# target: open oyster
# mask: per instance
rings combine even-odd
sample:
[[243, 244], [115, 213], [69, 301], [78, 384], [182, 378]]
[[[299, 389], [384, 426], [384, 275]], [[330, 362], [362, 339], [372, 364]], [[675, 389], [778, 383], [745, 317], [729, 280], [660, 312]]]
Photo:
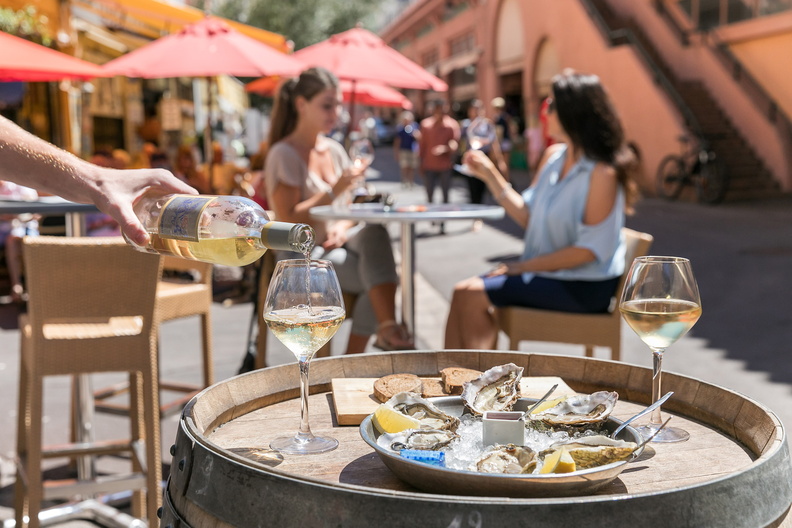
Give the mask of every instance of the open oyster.
[[506, 411], [510, 410], [519, 397], [519, 386], [522, 376], [523, 368], [511, 363], [491, 368], [483, 373], [479, 378], [464, 384], [461, 397], [467, 409], [477, 416], [481, 416], [486, 411]]
[[395, 395], [384, 404], [390, 406], [395, 410], [419, 420], [421, 424], [421, 429], [430, 429], [456, 431], [460, 422], [458, 418], [445, 413], [436, 406], [427, 400], [416, 394], [411, 392], [402, 392]]
[[510, 444], [506, 445], [498, 445], [485, 453], [468, 469], [475, 471], [486, 473], [503, 473], [512, 474], [529, 473], [533, 472], [537, 464], [536, 453], [530, 448]]
[[569, 442], [555, 444], [547, 450], [542, 452], [541, 458], [563, 446], [574, 460], [578, 470], [600, 466], [628, 459], [638, 448], [638, 444], [622, 440], [618, 440], [602, 435], [577, 438]]
[[613, 410], [618, 399], [618, 392], [599, 391], [588, 395], [581, 395], [569, 397], [555, 406], [531, 415], [530, 425], [537, 429], [599, 429], [605, 422]]
[[420, 429], [409, 429], [399, 433], [383, 434], [377, 439], [377, 443], [381, 446], [396, 451], [400, 451], [404, 449], [427, 450], [439, 450], [449, 445], [451, 442], [460, 436], [450, 430]]

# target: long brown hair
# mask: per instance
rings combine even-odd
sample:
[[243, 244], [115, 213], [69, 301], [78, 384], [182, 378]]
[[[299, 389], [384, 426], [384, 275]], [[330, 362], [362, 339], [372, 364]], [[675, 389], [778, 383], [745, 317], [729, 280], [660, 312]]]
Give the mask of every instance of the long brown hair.
[[320, 67], [314, 67], [304, 71], [297, 77], [288, 79], [281, 84], [278, 90], [271, 119], [271, 126], [269, 134], [269, 146], [273, 145], [288, 135], [295, 129], [298, 117], [295, 103], [296, 97], [301, 96], [310, 101], [318, 94], [328, 89], [336, 89], [340, 86], [337, 77], [327, 69]]
[[638, 190], [635, 180], [638, 167], [636, 157], [626, 144], [622, 125], [607, 93], [596, 75], [580, 73], [568, 69], [553, 78], [552, 89], [555, 109], [560, 123], [573, 145], [581, 149], [586, 156], [595, 161], [606, 163], [615, 168], [619, 182], [625, 190], [627, 212], [632, 212], [632, 206], [638, 198]]

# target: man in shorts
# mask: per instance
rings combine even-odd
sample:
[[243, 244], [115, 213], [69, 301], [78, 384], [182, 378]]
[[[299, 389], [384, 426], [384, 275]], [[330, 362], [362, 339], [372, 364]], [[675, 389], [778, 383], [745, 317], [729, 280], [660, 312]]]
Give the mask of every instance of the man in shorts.
[[412, 188], [414, 184], [415, 171], [418, 169], [419, 164], [418, 141], [420, 137], [420, 133], [419, 126], [411, 112], [406, 111], [401, 114], [400, 124], [397, 129], [397, 133], [394, 142], [394, 154], [399, 163], [401, 171], [401, 179], [402, 187], [408, 188]]

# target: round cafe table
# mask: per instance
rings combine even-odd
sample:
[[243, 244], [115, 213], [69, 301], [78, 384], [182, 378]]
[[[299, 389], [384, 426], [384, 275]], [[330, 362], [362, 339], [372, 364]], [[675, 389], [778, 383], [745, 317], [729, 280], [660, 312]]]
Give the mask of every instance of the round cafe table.
[[372, 204], [353, 204], [344, 209], [331, 206], [320, 206], [312, 208], [310, 212], [313, 217], [324, 220], [348, 220], [384, 224], [393, 222], [401, 224], [401, 275], [402, 321], [413, 336], [415, 332], [414, 272], [415, 268], [415, 223], [420, 222], [444, 222], [460, 220], [493, 220], [503, 218], [505, 214], [503, 207], [472, 204], [433, 204], [399, 205], [388, 207], [378, 203]]

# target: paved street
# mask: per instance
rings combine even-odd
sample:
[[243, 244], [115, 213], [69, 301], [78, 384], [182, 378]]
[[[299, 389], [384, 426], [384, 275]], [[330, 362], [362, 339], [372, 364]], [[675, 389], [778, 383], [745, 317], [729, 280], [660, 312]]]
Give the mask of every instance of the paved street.
[[[652, 253], [690, 257], [701, 289], [703, 316], [691, 332], [668, 350], [664, 369], [721, 385], [756, 399], [778, 414], [785, 424], [792, 424], [792, 362], [787, 355], [792, 351], [792, 313], [789, 300], [792, 264], [792, 200], [787, 199], [706, 207], [691, 203], [670, 203], [648, 198], [639, 204], [636, 215], [628, 219], [628, 226], [655, 235]], [[445, 236], [429, 223], [417, 225], [417, 343], [421, 349], [441, 349], [445, 317], [454, 282], [487, 269], [495, 262], [519, 255], [522, 245], [517, 227], [508, 220], [487, 223], [476, 232], [471, 221], [447, 222]], [[0, 447], [0, 454], [12, 453], [15, 447], [18, 340], [15, 308], [0, 305]], [[214, 305], [215, 372], [219, 381], [235, 374], [245, 350], [252, 307], [250, 302], [228, 306]], [[198, 323], [197, 319], [167, 322], [162, 329], [162, 379], [198, 381]], [[46, 443], [63, 442], [67, 437], [68, 412], [61, 405], [68, 398], [69, 380], [65, 377], [46, 384]], [[378, 150], [373, 181], [378, 191], [394, 193], [401, 204], [424, 202], [424, 188], [402, 189], [389, 147]], [[625, 325], [623, 329], [623, 361], [649, 367], [652, 361], [647, 347]], [[0, 480], [0, 519], [12, 517], [12, 481], [10, 464], [3, 462]], [[113, 438], [127, 426], [124, 419], [102, 415], [96, 418], [96, 433], [98, 438]], [[582, 347], [523, 342], [522, 350], [582, 356]], [[294, 361], [292, 354], [269, 336], [270, 365]], [[163, 420], [163, 460], [169, 462], [167, 451], [175, 435], [177, 416]], [[467, 201], [465, 182], [456, 178], [452, 201]], [[334, 339], [334, 355], [342, 351], [348, 324]], [[96, 375], [95, 386], [102, 386], [118, 377]], [[527, 184], [526, 174], [515, 175], [514, 187], [521, 188]], [[95, 526], [78, 520], [58, 526]], [[397, 242], [399, 228], [392, 226], [392, 235]], [[596, 354], [605, 358], [605, 350]]]

